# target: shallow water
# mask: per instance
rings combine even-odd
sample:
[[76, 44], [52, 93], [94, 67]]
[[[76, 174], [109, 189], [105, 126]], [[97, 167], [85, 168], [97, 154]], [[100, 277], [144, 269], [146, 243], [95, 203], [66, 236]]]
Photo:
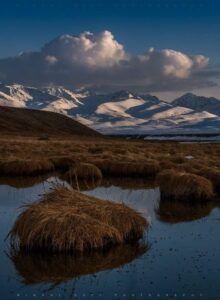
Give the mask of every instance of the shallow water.
[[220, 294], [219, 278], [220, 272], [220, 210], [214, 204], [209, 206], [194, 210], [178, 206], [166, 207], [160, 205], [160, 196], [159, 189], [146, 187], [142, 184], [133, 186], [131, 183], [122, 187], [113, 186], [109, 184], [104, 187], [97, 187], [84, 193], [102, 198], [123, 202], [139, 211], [147, 218], [151, 225], [143, 241], [138, 245], [117, 247], [106, 253], [96, 253], [90, 257], [38, 256], [31, 255], [25, 256], [20, 255], [10, 257], [8, 243], [5, 239], [19, 212], [18, 208], [22, 205], [38, 199], [40, 195], [49, 190], [58, 179], [51, 178], [40, 183], [40, 180], [23, 183], [19, 182], [0, 181], [0, 241], [1, 245], [0, 276], [0, 291], [1, 299], [94, 299], [166, 299], [170, 298], [179, 299], [217, 299]]

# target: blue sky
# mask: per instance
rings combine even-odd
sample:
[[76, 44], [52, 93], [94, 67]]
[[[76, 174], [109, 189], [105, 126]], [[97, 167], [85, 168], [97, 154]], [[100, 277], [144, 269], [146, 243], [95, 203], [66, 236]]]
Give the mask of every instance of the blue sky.
[[208, 0], [102, 0], [6, 0], [2, 0], [0, 14], [0, 58], [12, 57], [23, 51], [39, 51], [43, 45], [58, 36], [64, 34], [69, 34], [78, 35], [84, 31], [88, 31], [96, 33], [107, 30], [113, 33], [116, 40], [123, 45], [127, 53], [138, 54], [144, 53], [151, 47], [158, 49], [173, 49], [184, 53], [188, 55], [194, 55], [201, 54], [210, 59], [209, 66], [220, 64], [219, 54], [220, 50], [220, 1]]
[[1, 1], [0, 20], [0, 57], [5, 57], [17, 54], [18, 52], [26, 50], [37, 50], [46, 42], [61, 34], [78, 34], [84, 31], [100, 32], [107, 29], [114, 33], [116, 39], [124, 45], [127, 51], [139, 53], [145, 51], [148, 47], [163, 48], [170, 48], [193, 54], [201, 53], [210, 57], [212, 62], [219, 62], [220, 44], [220, 1], [206, 0], [122, 0], [110, 1], [106, 0], [9, 0], [7, 1]]

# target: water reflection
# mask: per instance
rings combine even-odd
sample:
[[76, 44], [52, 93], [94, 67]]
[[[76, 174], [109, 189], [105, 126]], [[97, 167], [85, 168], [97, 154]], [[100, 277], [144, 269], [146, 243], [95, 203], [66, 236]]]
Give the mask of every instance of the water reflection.
[[123, 202], [138, 211], [150, 221], [152, 225], [146, 236], [150, 248], [142, 245], [127, 245], [115, 248], [108, 252], [102, 253], [95, 253], [86, 257], [63, 256], [27, 255], [21, 253], [10, 253], [10, 259], [4, 254], [8, 249], [4, 240], [19, 212], [18, 207], [27, 202], [38, 200], [39, 196], [48, 191], [58, 182], [67, 184], [65, 179], [63, 182], [59, 173], [56, 177], [44, 178], [42, 183], [40, 178], [31, 178], [22, 182], [21, 178], [18, 180], [0, 181], [0, 274], [1, 286], [0, 290], [2, 299], [16, 299], [18, 292], [23, 296], [19, 299], [33, 299], [33, 294], [37, 293], [37, 297], [41, 298], [42, 290], [53, 288], [53, 299], [66, 299], [71, 292], [73, 285], [79, 299], [91, 299], [90, 293], [94, 294], [93, 299], [113, 300], [115, 292], [120, 296], [116, 299], [122, 299], [124, 292], [129, 300], [135, 292], [135, 299], [149, 299], [148, 295], [152, 293], [152, 299], [156, 299], [159, 293], [161, 299], [167, 299], [166, 294], [173, 295], [177, 294], [176, 299], [182, 299], [182, 294], [188, 295], [184, 299], [192, 299], [191, 294], [195, 294], [194, 300], [198, 298], [200, 292], [204, 299], [216, 298], [220, 293], [219, 279], [220, 271], [220, 250], [219, 246], [220, 228], [219, 223], [220, 217], [219, 202], [214, 202], [204, 206], [191, 206], [178, 203], [160, 202], [160, 189], [142, 180], [127, 181], [113, 180], [102, 181], [99, 187], [88, 182], [84, 188], [84, 193], [117, 202]]
[[160, 201], [158, 208], [155, 210], [158, 217], [160, 221], [161, 221], [173, 224], [181, 222], [185, 222], [192, 221], [200, 219], [209, 215], [214, 208], [219, 207], [220, 207], [220, 201], [213, 201], [206, 204], [196, 205], [191, 205], [188, 203], [184, 203], [169, 201], [165, 200], [167, 201]]
[[96, 251], [90, 254], [85, 255], [76, 254], [78, 256], [57, 254], [51, 255], [35, 254], [37, 253], [30, 254], [19, 252], [10, 254], [9, 256], [15, 267], [21, 279], [22, 283], [27, 285], [43, 283], [44, 284], [50, 284], [55, 286], [73, 279], [78, 278], [84, 275], [90, 275], [102, 271], [110, 270], [121, 267], [146, 253], [149, 248], [147, 245], [141, 245], [139, 244], [129, 245], [128, 244], [115, 247], [104, 252]]

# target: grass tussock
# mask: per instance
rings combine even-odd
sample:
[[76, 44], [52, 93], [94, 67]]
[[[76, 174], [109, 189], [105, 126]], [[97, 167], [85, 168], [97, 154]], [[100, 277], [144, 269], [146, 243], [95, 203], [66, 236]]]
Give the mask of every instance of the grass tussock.
[[165, 170], [159, 173], [157, 177], [157, 181], [160, 187], [161, 194], [161, 198], [164, 199], [195, 203], [201, 201], [206, 201], [212, 199], [214, 195], [213, 188], [211, 181], [203, 177], [185, 172], [181, 172], [173, 170]]
[[75, 179], [82, 179], [94, 181], [94, 180], [98, 180], [102, 178], [102, 173], [100, 169], [96, 166], [94, 164], [86, 163], [76, 163], [75, 166], [69, 169], [67, 176], [68, 177]]
[[27, 251], [70, 252], [81, 252], [99, 248], [106, 249], [112, 245], [121, 244], [141, 238], [147, 225], [146, 221], [142, 216], [132, 209], [122, 204], [117, 204], [106, 200], [102, 200], [87, 196], [73, 190], [68, 189], [64, 187], [60, 187], [45, 195], [41, 201], [27, 206], [25, 210], [20, 214], [9, 234], [12, 246], [16, 249], [21, 249]]
[[103, 174], [107, 176], [124, 177], [135, 177], [137, 176], [142, 177], [155, 176], [159, 171], [160, 170], [160, 166], [158, 162], [154, 160], [146, 162], [129, 162], [115, 161], [105, 160], [103, 161], [98, 161], [94, 162], [101, 170]]
[[38, 284], [42, 283], [45, 284], [59, 285], [60, 284], [81, 276], [97, 273], [97, 272], [111, 270], [115, 268], [121, 267], [126, 264], [143, 255], [149, 248], [148, 246], [135, 244], [135, 245], [124, 244], [105, 251], [96, 251], [88, 255], [68, 255], [56, 254], [52, 255], [42, 254], [19, 252], [12, 253], [10, 257], [18, 273], [22, 279], [22, 282], [27, 285]]
[[6, 175], [6, 176], [10, 175], [11, 176], [33, 176], [41, 174], [48, 173], [54, 171], [54, 164], [48, 159], [40, 159], [36, 160], [30, 159], [18, 159], [20, 160], [15, 159], [11, 159], [11, 160], [4, 161], [0, 161], [0, 175], [2, 176]]
[[220, 170], [218, 169], [213, 168], [209, 167], [202, 167], [198, 172], [199, 175], [203, 176], [208, 179], [212, 181], [214, 188], [215, 192], [219, 194], [220, 194]]
[[66, 156], [56, 156], [58, 157], [54, 157], [50, 158], [50, 159], [53, 164], [55, 168], [55, 169], [60, 170], [68, 170], [76, 165], [76, 160], [73, 159], [73, 158]]

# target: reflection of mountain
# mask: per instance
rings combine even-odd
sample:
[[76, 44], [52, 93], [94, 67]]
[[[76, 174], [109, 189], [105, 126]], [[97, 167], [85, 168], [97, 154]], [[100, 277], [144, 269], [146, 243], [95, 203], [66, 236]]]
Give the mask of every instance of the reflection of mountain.
[[103, 271], [109, 270], [120, 267], [128, 263], [141, 256], [149, 249], [148, 246], [135, 244], [136, 245], [124, 245], [113, 248], [105, 252], [95, 252], [88, 255], [79, 255], [75, 256], [69, 255], [50, 255], [26, 254], [21, 252], [13, 254], [10, 257], [17, 271], [21, 278], [22, 283], [27, 285], [32, 284], [50, 284], [55, 286], [81, 276], [88, 275]]
[[192, 205], [185, 203], [174, 202], [168, 201], [160, 201], [158, 208], [156, 209], [156, 213], [160, 221], [161, 221], [173, 224], [181, 222], [193, 221], [204, 217], [208, 216], [212, 210], [213, 209], [220, 206], [220, 203], [212, 202], [202, 205]]
[[15, 84], [10, 85], [0, 84], [0, 105], [4, 106], [21, 107], [25, 108], [52, 111], [67, 115], [93, 128], [105, 133], [141, 133], [152, 132], [156, 133], [179, 132], [188, 132], [188, 130], [196, 132], [212, 132], [218, 130], [220, 125], [220, 101], [212, 97], [203, 97], [188, 93], [169, 103], [161, 100], [154, 96], [147, 94], [141, 94], [125, 91], [119, 91], [106, 94], [100, 94], [96, 93], [90, 89], [83, 89], [79, 91], [75, 91], [61, 87], [53, 87], [43, 89], [27, 87], [21, 85]]

